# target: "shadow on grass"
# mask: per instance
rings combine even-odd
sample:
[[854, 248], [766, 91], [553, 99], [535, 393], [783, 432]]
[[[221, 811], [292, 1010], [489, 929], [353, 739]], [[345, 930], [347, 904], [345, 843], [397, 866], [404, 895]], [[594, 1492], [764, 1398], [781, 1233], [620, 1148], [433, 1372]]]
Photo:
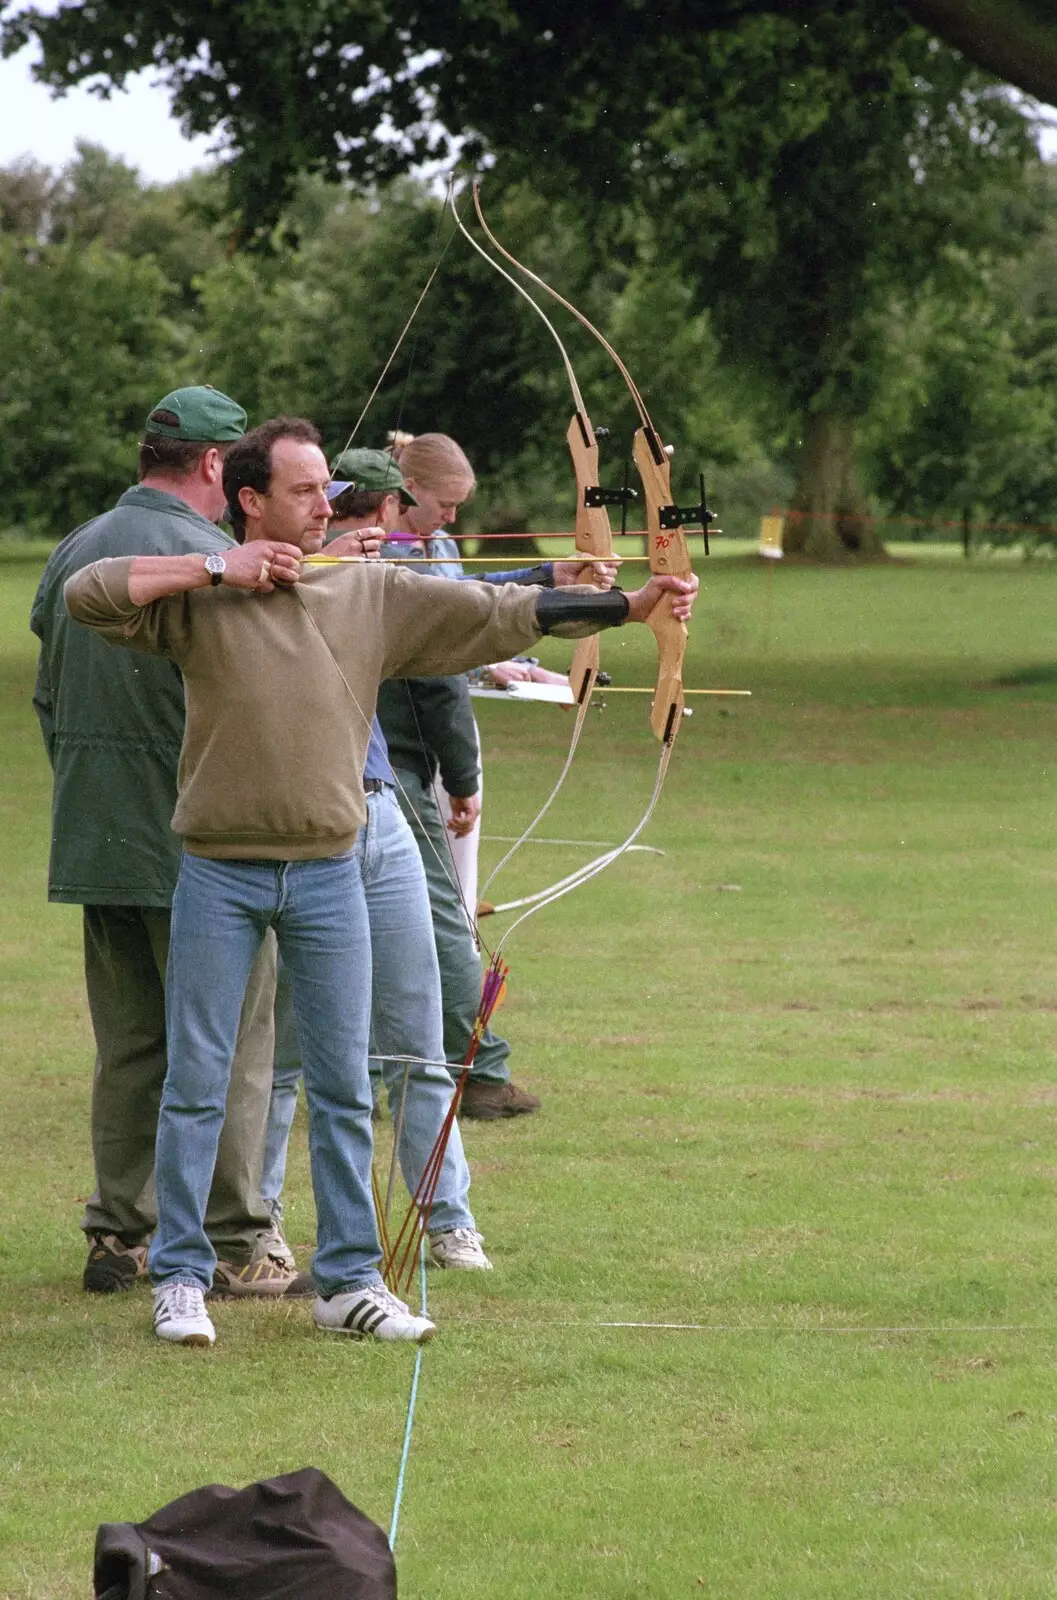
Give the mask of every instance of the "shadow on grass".
[[984, 682], [980, 687], [988, 689], [1057, 688], [1057, 662], [1027, 667]]

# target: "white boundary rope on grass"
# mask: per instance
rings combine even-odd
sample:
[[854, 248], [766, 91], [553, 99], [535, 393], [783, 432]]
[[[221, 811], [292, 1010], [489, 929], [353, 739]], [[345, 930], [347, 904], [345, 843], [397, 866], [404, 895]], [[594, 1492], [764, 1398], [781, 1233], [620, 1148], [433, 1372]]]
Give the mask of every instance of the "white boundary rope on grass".
[[[448, 1320], [457, 1325], [485, 1325], [516, 1327], [529, 1322], [535, 1327], [593, 1329], [604, 1331], [686, 1332], [727, 1336], [885, 1336], [950, 1337], [995, 1334], [1050, 1333], [1055, 1330], [1051, 1324], [937, 1324], [880, 1326], [819, 1324], [815, 1325], [733, 1324], [605, 1320], [478, 1317], [453, 1315]], [[420, 1345], [416, 1356], [389, 1537], [390, 1549], [394, 1548], [411, 1441], [423, 1349]], [[422, 1313], [426, 1312], [425, 1244], [420, 1257]]]
[[774, 1324], [735, 1324], [561, 1319], [479, 1317], [454, 1315], [449, 1320], [458, 1325], [491, 1325], [516, 1327], [529, 1322], [535, 1327], [574, 1328], [580, 1329], [689, 1332], [711, 1334], [756, 1336], [849, 1335], [910, 1335], [925, 1336], [1034, 1333], [1050, 1333], [1057, 1330], [1052, 1324], [933, 1324], [890, 1326], [815, 1324], [790, 1325]]

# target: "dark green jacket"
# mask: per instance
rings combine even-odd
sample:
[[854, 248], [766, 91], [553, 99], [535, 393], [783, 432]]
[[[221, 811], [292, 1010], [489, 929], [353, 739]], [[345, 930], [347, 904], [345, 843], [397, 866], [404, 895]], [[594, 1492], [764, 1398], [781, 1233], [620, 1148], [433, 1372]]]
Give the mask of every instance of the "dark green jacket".
[[463, 675], [425, 679], [389, 679], [380, 684], [376, 710], [393, 766], [416, 774], [426, 786], [439, 774], [447, 794], [464, 798], [475, 794], [480, 786], [480, 761], [477, 734], [467, 680]]
[[184, 727], [183, 683], [172, 662], [110, 647], [102, 638], [71, 620], [64, 604], [63, 585], [74, 572], [104, 556], [167, 555], [229, 550], [234, 542], [180, 499], [155, 489], [138, 487], [125, 491], [114, 508], [74, 531], [56, 547], [46, 566], [33, 605], [30, 626], [42, 642], [34, 701], [54, 775], [49, 900], [87, 904], [170, 906], [180, 861], [180, 842], [170, 828], [177, 792], [177, 769]]

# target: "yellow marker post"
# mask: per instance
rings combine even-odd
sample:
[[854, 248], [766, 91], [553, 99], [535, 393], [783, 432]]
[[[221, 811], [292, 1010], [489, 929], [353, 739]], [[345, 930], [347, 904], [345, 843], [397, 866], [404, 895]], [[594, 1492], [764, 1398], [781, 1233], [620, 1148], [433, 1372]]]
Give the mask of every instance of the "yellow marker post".
[[784, 521], [782, 517], [773, 515], [761, 517], [759, 556], [768, 559], [781, 559], [783, 555], [783, 543]]
[[783, 543], [784, 519], [779, 515], [761, 516], [759, 556], [767, 561], [766, 598], [765, 649], [769, 649], [772, 635], [773, 611], [773, 575], [775, 568], [775, 562], [783, 557]]

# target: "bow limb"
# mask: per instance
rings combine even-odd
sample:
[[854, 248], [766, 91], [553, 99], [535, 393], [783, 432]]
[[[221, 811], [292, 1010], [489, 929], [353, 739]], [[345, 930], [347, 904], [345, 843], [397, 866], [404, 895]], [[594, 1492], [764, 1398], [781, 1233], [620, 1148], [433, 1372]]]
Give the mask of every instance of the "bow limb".
[[339, 454], [343, 454], [350, 448], [394, 361], [438, 273], [448, 246], [446, 245], [436, 261], [422, 290], [359, 416], [356, 420]]
[[[681, 577], [693, 576], [683, 526], [669, 525], [674, 507], [671, 494], [669, 458], [631, 373], [609, 340], [576, 306], [518, 260], [500, 244], [486, 223], [480, 201], [479, 182], [474, 183], [475, 212], [488, 241], [528, 279], [540, 287], [574, 316], [610, 356], [624, 380], [642, 423], [634, 436], [633, 455], [643, 488], [647, 514], [648, 551], [651, 571]], [[682, 717], [683, 705], [682, 671], [687, 635], [686, 626], [672, 616], [670, 598], [664, 597], [647, 621], [658, 642], [658, 675], [650, 726], [667, 751], [671, 749]]]
[[[457, 226], [471, 246], [528, 304], [545, 325], [560, 353], [572, 394], [574, 409], [566, 434], [577, 486], [575, 529], [575, 547], [586, 559], [611, 559], [613, 554], [612, 532], [605, 501], [600, 492], [597, 436], [586, 407], [569, 355], [559, 334], [538, 303], [525, 287], [486, 252], [467, 230], [456, 208], [453, 187], [449, 185], [448, 202]], [[483, 221], [475, 183], [474, 202], [484, 232], [501, 254], [528, 277], [548, 288], [499, 245]]]
[[[453, 184], [449, 184], [448, 203], [458, 228], [472, 248], [524, 299], [544, 324], [559, 350], [571, 391], [574, 409], [566, 434], [576, 481], [575, 547], [586, 559], [611, 559], [613, 551], [611, 527], [604, 500], [599, 498], [597, 437], [585, 405], [568, 352], [549, 318], [526, 288], [482, 248], [465, 227], [456, 207]], [[578, 710], [566, 758], [555, 785], [540, 810], [493, 870], [480, 890], [482, 897], [495, 879], [539, 825], [555, 800], [572, 765], [599, 670], [599, 644], [596, 636], [577, 645], [569, 675]]]
[[475, 179], [473, 187], [475, 211], [483, 232], [495, 249], [523, 275], [542, 289], [569, 312], [603, 347], [610, 356], [624, 380], [640, 417], [643, 427], [652, 429], [652, 424], [644, 401], [630, 372], [616, 350], [596, 326], [571, 302], [564, 297], [551, 285], [523, 264], [501, 245], [487, 224], [480, 201], [480, 181]]
[[[531, 307], [547, 328], [560, 353], [572, 395], [575, 413], [570, 429], [577, 427], [586, 449], [590, 450], [595, 437], [569, 355], [556, 329], [541, 307], [522, 285], [483, 249], [464, 225], [455, 203], [454, 186], [450, 181], [447, 202], [459, 230], [477, 254], [513, 288]], [[597, 448], [595, 448], [595, 461], [597, 467]], [[578, 463], [574, 451], [574, 466]]]
[[[524, 299], [544, 324], [558, 348], [570, 387], [574, 409], [566, 434], [577, 486], [575, 533], [575, 547], [586, 559], [610, 559], [613, 553], [612, 532], [604, 501], [598, 498], [599, 463], [597, 437], [586, 407], [568, 352], [555, 327], [538, 303], [519, 281], [510, 274], [481, 247], [465, 227], [456, 207], [453, 187], [449, 185], [448, 202], [457, 226], [473, 249]], [[516, 266], [521, 267], [506, 251], [500, 251]]]
[[[518, 281], [481, 248], [465, 228], [455, 209], [453, 193], [449, 188], [449, 202], [461, 230], [474, 249], [526, 300], [545, 324], [560, 351], [573, 396], [574, 410], [566, 435], [576, 479], [575, 548], [586, 560], [613, 558], [612, 530], [606, 505], [599, 497], [599, 459], [597, 437], [586, 408], [570, 359], [561, 338], [539, 304]], [[600, 646], [596, 635], [581, 641], [574, 650], [569, 676], [575, 700], [580, 708], [572, 743], [575, 749], [600, 667]], [[525, 276], [553, 294], [549, 286], [515, 259], [495, 238], [484, 219], [476, 180], [473, 187], [474, 207], [483, 232], [496, 250]], [[498, 865], [489, 883], [513, 852]], [[532, 826], [542, 819], [542, 812]], [[564, 780], [564, 769], [558, 785]]]

